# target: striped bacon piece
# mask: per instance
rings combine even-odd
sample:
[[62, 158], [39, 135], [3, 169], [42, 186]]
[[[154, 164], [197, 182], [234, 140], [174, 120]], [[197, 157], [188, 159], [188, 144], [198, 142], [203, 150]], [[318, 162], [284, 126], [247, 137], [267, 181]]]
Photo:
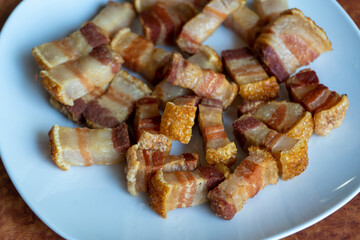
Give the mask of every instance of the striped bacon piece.
[[32, 53], [36, 62], [41, 69], [50, 69], [60, 64], [68, 61], [72, 61], [77, 59], [81, 56], [86, 55], [91, 52], [94, 48], [103, 44], [109, 44], [110, 40], [106, 32], [93, 23], [89, 22], [83, 25], [79, 30], [73, 33], [67, 37], [56, 41], [53, 41], [49, 43], [45, 43], [32, 49]]
[[198, 154], [187, 153], [180, 155], [176, 156], [172, 155], [168, 155], [163, 152], [150, 149], [139, 149], [137, 145], [133, 145], [127, 152], [127, 167], [126, 171], [127, 183], [127, 188], [130, 194], [134, 196], [138, 196], [139, 192], [147, 192], [148, 187], [148, 183], [158, 170], [165, 172], [184, 171], [191, 171], [195, 169], [199, 164], [199, 158]]
[[268, 151], [257, 147], [250, 147], [249, 152], [250, 156], [246, 157], [229, 177], [208, 193], [208, 197], [212, 208], [217, 215], [227, 220], [232, 219], [237, 212], [241, 210], [248, 199], [254, 197], [259, 191], [263, 189], [269, 184], [277, 184], [278, 180], [278, 171], [276, 161]]
[[160, 132], [160, 128], [161, 116], [159, 112], [159, 103], [160, 103], [159, 99], [152, 97], [143, 97], [136, 102], [136, 107], [134, 121], [133, 123], [135, 135], [136, 135], [136, 140], [138, 140], [143, 132], [158, 133]]
[[256, 38], [261, 30], [263, 26], [263, 22], [259, 20], [261, 19], [260, 18], [255, 12], [244, 5], [243, 5], [238, 8], [231, 14], [227, 17], [225, 21], [225, 25], [229, 28], [235, 31], [249, 46], [253, 46], [254, 43]]
[[[215, 50], [210, 47], [206, 45], [199, 46], [199, 52], [186, 59], [191, 63], [196, 64], [204, 69], [210, 69], [217, 72], [222, 72], [222, 63], [221, 59], [218, 55]], [[194, 92], [189, 89], [174, 85], [169, 82], [165, 79], [155, 86], [153, 91], [152, 96], [159, 98], [161, 101], [162, 109], [164, 108], [167, 102], [172, 101], [177, 97], [182, 96], [188, 95], [192, 95]]]
[[158, 214], [164, 218], [166, 218], [169, 211], [177, 208], [183, 208], [196, 206], [205, 202], [208, 201], [207, 194], [211, 190], [224, 180], [224, 174], [212, 166], [203, 166], [191, 172], [187, 171], [178, 171], [169, 173], [165, 173], [161, 170], [156, 172], [156, 173], [149, 183], [149, 197], [150, 205]]
[[157, 80], [157, 74], [160, 74], [163, 68], [167, 63], [172, 53], [166, 51], [161, 48], [155, 48], [153, 43], [149, 40], [135, 33], [131, 32], [129, 28], [124, 28], [119, 31], [111, 42], [111, 45], [115, 51], [117, 51], [124, 59], [124, 66], [135, 72], [137, 72], [144, 76], [147, 80], [153, 83]]
[[335, 128], [341, 126], [346, 114], [349, 105], [349, 101], [346, 95], [340, 95], [334, 91], [330, 91], [325, 85], [319, 84], [319, 80], [315, 72], [310, 69], [305, 69], [296, 74], [288, 79], [286, 83], [288, 89], [293, 100], [302, 104], [305, 108], [307, 110], [313, 114], [315, 126], [314, 130], [316, 134], [324, 136], [330, 133]]
[[190, 141], [192, 134], [192, 129], [195, 120], [197, 108], [195, 105], [196, 104], [196, 100], [191, 104], [188, 100], [188, 103], [180, 101], [178, 101], [176, 105], [176, 99], [175, 102], [169, 102], [167, 103], [161, 119], [160, 128], [160, 133], [170, 137], [174, 140], [180, 141], [181, 143], [186, 144]]
[[137, 12], [140, 13], [144, 11], [148, 11], [155, 7], [158, 3], [168, 3], [175, 4], [184, 3], [193, 5], [198, 10], [202, 9], [204, 5], [209, 1], [207, 0], [133, 0], [134, 4], [134, 6]]
[[120, 55], [115, 52], [107, 45], [100, 45], [92, 50], [89, 54], [81, 57], [79, 59], [61, 64], [49, 70], [42, 70], [40, 73], [41, 81], [46, 90], [58, 101], [66, 105], [73, 106], [75, 100], [93, 91], [96, 87], [100, 87], [110, 82], [119, 70], [123, 60]]
[[259, 100], [266, 100], [273, 99], [277, 97], [279, 92], [279, 85], [275, 77], [269, 77], [261, 65], [252, 53], [250, 49], [246, 47], [243, 48], [230, 50], [226, 50], [222, 52], [222, 57], [225, 67], [227, 71], [239, 86], [239, 95], [245, 100], [250, 100], [254, 99]]
[[198, 118], [200, 130], [203, 137], [204, 144], [206, 151], [206, 162], [211, 165], [215, 164], [220, 163], [227, 165], [232, 165], [236, 160], [237, 149], [235, 143], [229, 140], [225, 131], [222, 118], [223, 113], [222, 106], [222, 101], [215, 99], [202, 99], [201, 104], [199, 104], [199, 114]]
[[[127, 152], [127, 167], [126, 165], [125, 170], [127, 181], [127, 186], [128, 190], [132, 195], [137, 196], [139, 191], [146, 191], [148, 181], [153, 174], [151, 170], [154, 166], [154, 169], [159, 168], [165, 163], [165, 159], [170, 153], [171, 148], [172, 144], [172, 139], [164, 135], [160, 134], [152, 133], [144, 131], [141, 135], [136, 145], [131, 146]], [[193, 161], [191, 161], [189, 156], [189, 165], [180, 165], [183, 166], [190, 166]], [[171, 162], [176, 165], [179, 161], [177, 161]], [[168, 167], [172, 167], [173, 165], [169, 163]], [[183, 160], [181, 163], [185, 163]], [[145, 175], [147, 178], [145, 179]]]
[[247, 114], [234, 121], [233, 126], [233, 132], [243, 149], [246, 149], [250, 146], [266, 147], [273, 155], [277, 161], [279, 170], [279, 174], [283, 180], [288, 180], [302, 173], [306, 168], [308, 164], [308, 156], [307, 152], [308, 148], [307, 143], [305, 139], [300, 139], [298, 140], [276, 132], [276, 131], [270, 129], [263, 123], [258, 120], [250, 114]]
[[105, 127], [114, 128], [127, 119], [132, 112], [137, 100], [151, 93], [150, 88], [140, 80], [132, 76], [124, 70], [120, 70], [118, 74], [115, 76], [105, 94], [98, 98], [88, 103], [85, 111], [84, 116], [88, 125], [93, 128], [101, 128]]
[[256, 12], [260, 17], [262, 21], [268, 22], [277, 17], [284, 11], [288, 9], [288, 0], [254, 0], [254, 8]]
[[183, 58], [181, 54], [174, 52], [170, 60], [169, 64], [168, 69], [165, 75], [165, 80], [172, 84], [193, 90], [195, 94], [201, 97], [218, 99], [222, 101], [224, 110], [231, 105], [237, 94], [238, 89], [236, 83], [231, 83], [226, 79], [224, 75], [213, 71], [208, 69], [203, 69], [196, 65], [191, 63]]
[[96, 99], [104, 94], [107, 89], [109, 85], [110, 84], [106, 84], [100, 87], [95, 87], [95, 89], [91, 92], [78, 99], [75, 100], [73, 106], [69, 106], [61, 103], [52, 97], [50, 97], [50, 104], [56, 109], [60, 111], [64, 114], [71, 120], [77, 123], [84, 123], [85, 121], [83, 114], [87, 108], [87, 104], [93, 100]]
[[226, 18], [230, 14], [243, 4], [244, 1], [234, 0], [212, 0], [205, 6], [203, 10], [184, 25], [180, 34], [176, 42], [180, 49], [191, 54], [197, 53], [199, 47], [221, 24]]
[[63, 170], [69, 170], [70, 165], [83, 166], [90, 166], [94, 163], [104, 165], [114, 164], [125, 160], [125, 155], [127, 150], [130, 146], [130, 144], [127, 125], [124, 123], [115, 129], [101, 129], [75, 128], [63, 127], [56, 125], [53, 126], [49, 133], [51, 156], [56, 165]]
[[109, 1], [105, 8], [100, 11], [92, 21], [83, 24], [80, 29], [67, 37], [59, 40], [46, 43], [32, 49], [32, 53], [37, 63], [41, 69], [49, 69], [66, 62], [76, 60], [81, 56], [86, 55], [96, 47], [101, 45], [110, 43], [109, 34], [111, 35], [120, 28], [128, 27], [136, 16], [131, 4], [127, 3], [120, 4], [120, 3]]
[[136, 14], [133, 8], [132, 4], [126, 2], [120, 3], [112, 1], [108, 1], [107, 5], [96, 15], [94, 19], [91, 20], [92, 22], [107, 32], [110, 36], [114, 36], [115, 33], [122, 28], [129, 27], [135, 18]]
[[328, 39], [325, 32], [319, 27], [309, 18], [305, 17], [303, 13], [297, 9], [291, 9], [282, 13], [280, 16], [263, 28], [261, 33], [254, 44], [254, 49], [270, 74], [276, 76], [279, 82], [283, 82], [300, 67], [307, 65], [312, 62], [323, 53], [332, 50], [331, 43]]
[[[244, 102], [238, 108], [238, 113], [243, 114], [252, 113], [252, 115], [260, 121], [266, 124], [270, 128], [278, 132], [286, 135], [293, 138], [298, 139], [304, 138], [307, 142], [311, 136], [313, 132], [314, 126], [314, 122], [311, 113], [305, 110], [300, 104], [292, 102], [283, 101], [279, 102], [275, 101], [271, 101], [266, 103], [265, 102], [257, 104]], [[253, 108], [249, 107], [253, 105]]]
[[200, 97], [199, 97], [195, 95], [191, 95], [189, 96], [181, 96], [174, 99], [173, 103], [178, 106], [196, 106], [198, 105], [200, 101]]
[[195, 6], [188, 2], [173, 2], [159, 2], [150, 10], [144, 11], [139, 14], [141, 23], [143, 27], [143, 31], [146, 38], [151, 40], [155, 45], [159, 45], [170, 44], [174, 43], [176, 38], [180, 32], [183, 25], [190, 19], [195, 16], [198, 12]]

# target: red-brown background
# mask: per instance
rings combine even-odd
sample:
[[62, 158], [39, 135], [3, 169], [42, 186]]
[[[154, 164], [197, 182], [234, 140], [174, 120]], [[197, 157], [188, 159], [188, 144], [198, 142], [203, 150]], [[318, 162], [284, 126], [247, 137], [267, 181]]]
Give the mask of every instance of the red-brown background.
[[[0, 239], [63, 239], [50, 229], [32, 212], [19, 195], [13, 185], [7, 174], [1, 160], [0, 163]], [[285, 238], [286, 240], [309, 239], [360, 239], [360, 194], [359, 194], [343, 207], [328, 217], [316, 224], [304, 230]], [[337, 0], [353, 19], [359, 28], [360, 25], [360, 0]], [[0, 30], [8, 16], [20, 1], [18, 0], [0, 0]]]

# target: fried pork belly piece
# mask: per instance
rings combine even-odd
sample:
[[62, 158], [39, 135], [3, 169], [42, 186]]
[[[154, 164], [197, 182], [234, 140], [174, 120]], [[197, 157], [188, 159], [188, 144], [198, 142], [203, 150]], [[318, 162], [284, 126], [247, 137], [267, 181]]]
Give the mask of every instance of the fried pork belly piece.
[[130, 146], [130, 144], [127, 125], [124, 123], [115, 129], [100, 129], [76, 128], [63, 127], [56, 125], [53, 126], [49, 133], [51, 156], [56, 165], [63, 170], [69, 170], [70, 165], [81, 166], [90, 166], [94, 163], [104, 165], [114, 164], [125, 160], [126, 151]]
[[233, 101], [236, 97], [238, 88], [236, 84], [228, 81], [223, 74], [218, 73], [208, 69], [203, 69], [196, 65], [191, 63], [183, 58], [181, 54], [174, 52], [170, 60], [166, 74], [164, 79], [170, 83], [181, 87], [190, 89], [195, 92], [195, 94], [201, 97], [208, 98], [213, 98], [221, 100], [223, 103], [223, 108], [225, 109], [230, 106]]
[[107, 5], [99, 12], [92, 21], [95, 24], [106, 31], [110, 36], [114, 36], [115, 33], [122, 28], [129, 27], [135, 18], [136, 14], [133, 8], [132, 4], [126, 2], [124, 3], [120, 3], [112, 1], [108, 1]]
[[298, 9], [291, 9], [282, 13], [280, 16], [263, 28], [261, 33], [254, 44], [254, 49], [259, 57], [266, 67], [269, 73], [277, 78], [279, 82], [283, 82], [300, 67], [308, 64], [313, 61], [323, 53], [332, 50], [331, 43], [328, 39], [324, 30], [317, 26], [314, 21], [307, 17]]
[[[188, 58], [187, 61], [191, 63], [196, 64], [204, 69], [210, 69], [217, 72], [222, 72], [222, 63], [221, 59], [218, 55], [215, 50], [210, 47], [206, 45], [199, 46], [199, 51], [195, 54]], [[164, 108], [167, 102], [172, 101], [177, 97], [181, 96], [190, 95], [194, 92], [189, 89], [174, 85], [169, 82], [165, 79], [155, 86], [152, 96], [159, 98], [161, 101], [162, 108]]]
[[180, 32], [183, 25], [190, 19], [195, 16], [198, 12], [195, 6], [188, 2], [174, 2], [171, 1], [167, 2], [159, 2], [154, 5], [150, 10], [141, 12], [139, 15], [145, 37], [150, 40], [156, 45], [171, 44], [175, 42], [176, 38]]
[[195, 7], [196, 7], [197, 10], [199, 10], [209, 1], [207, 0], [134, 0], [134, 6], [137, 12], [140, 13], [144, 11], [148, 11], [155, 7], [158, 3], [167, 3], [176, 4], [183, 3], [190, 4]]
[[137, 100], [151, 93], [150, 88], [144, 83], [123, 70], [120, 70], [116, 76], [115, 76], [107, 90], [102, 96], [89, 102], [84, 112], [84, 116], [88, 125], [93, 128], [102, 128], [106, 127], [111, 128], [117, 127], [120, 123], [126, 120], [132, 112]]
[[286, 82], [287, 87], [293, 100], [302, 104], [306, 110], [312, 113], [313, 115], [315, 125], [314, 130], [316, 134], [323, 136], [327, 135], [335, 128], [341, 126], [346, 114], [346, 112], [349, 106], [349, 101], [346, 95], [340, 95], [334, 91], [330, 91], [325, 85], [319, 84], [319, 80], [315, 72], [310, 69], [305, 69], [289, 78]]
[[41, 81], [44, 87], [50, 94], [54, 98], [58, 101], [66, 105], [73, 106], [75, 100], [93, 91], [97, 87], [101, 87], [109, 83], [120, 69], [123, 60], [120, 55], [115, 52], [107, 45], [100, 45], [92, 50], [89, 54], [81, 57], [79, 59], [61, 64], [49, 70], [42, 70], [40, 73]]
[[222, 52], [222, 57], [225, 67], [227, 71], [235, 81], [239, 87], [239, 95], [245, 100], [266, 100], [273, 99], [277, 97], [279, 92], [279, 85], [275, 77], [269, 77], [266, 72], [248, 47], [243, 48], [230, 50], [226, 50]]
[[256, 147], [250, 147], [249, 152], [250, 156], [246, 157], [229, 177], [208, 193], [208, 197], [212, 208], [215, 213], [226, 220], [231, 220], [237, 212], [241, 210], [248, 199], [254, 197], [259, 191], [263, 189], [269, 184], [277, 184], [278, 180], [278, 170], [276, 161], [271, 154], [267, 150]]
[[260, 100], [246, 100], [248, 101], [243, 101], [237, 108], [237, 116], [240, 117], [241, 115], [251, 113], [251, 114], [255, 113], [257, 109], [266, 104], [266, 101]]
[[96, 47], [105, 44], [109, 44], [110, 40], [106, 32], [93, 23], [89, 22], [83, 25], [79, 30], [71, 34], [67, 37], [56, 41], [49, 42], [33, 48], [32, 51], [33, 56], [36, 62], [41, 69], [50, 69], [60, 64], [68, 61], [72, 61], [77, 59], [81, 56], [86, 55], [92, 51]]
[[265, 103], [266, 102], [257, 101], [259, 102], [243, 102], [238, 108], [238, 115], [240, 112], [240, 115], [250, 113], [256, 118], [267, 125], [270, 128], [278, 132], [286, 135], [293, 138], [298, 139], [304, 138], [307, 142], [311, 136], [313, 132], [314, 126], [314, 122], [311, 113], [305, 110], [300, 104], [292, 102], [282, 101], [281, 102], [273, 101]]
[[288, 0], [254, 0], [254, 8], [256, 12], [263, 21], [268, 22], [277, 17], [284, 11], [288, 9]]
[[219, 56], [215, 50], [209, 46], [205, 45], [201, 45], [198, 49], [198, 52], [187, 59], [190, 63], [196, 64], [203, 69], [209, 69], [219, 73], [223, 72], [223, 67], [221, 58]]
[[[180, 141], [181, 143], [186, 144], [190, 141], [192, 133], [192, 128], [194, 124], [197, 109], [196, 104], [196, 100], [191, 103], [190, 101], [185, 102], [180, 100], [176, 101], [167, 103], [161, 119], [160, 128], [160, 133], [170, 137], [174, 140]], [[196, 99], [196, 97], [193, 98]]]
[[197, 53], [199, 47], [221, 24], [226, 18], [230, 14], [238, 8], [241, 4], [245, 4], [237, 0], [212, 0], [205, 6], [203, 10], [184, 25], [180, 34], [176, 42], [180, 49], [191, 54]]
[[194, 169], [198, 164], [198, 154], [192, 154], [177, 156], [169, 156], [172, 144], [172, 139], [164, 135], [144, 131], [140, 137], [137, 144], [130, 147], [127, 152], [127, 167], [126, 165], [125, 170], [127, 181], [127, 186], [128, 190], [132, 195], [137, 196], [140, 191], [146, 191], [148, 182], [155, 172], [157, 170], [163, 167], [168, 171], [176, 171], [179, 169]]
[[212, 165], [221, 172], [222, 172], [225, 178], [228, 178], [229, 177], [231, 172], [229, 168], [230, 167], [228, 167], [225, 165], [221, 163], [216, 163], [218, 164]]
[[139, 149], [137, 145], [133, 145], [127, 152], [127, 167], [126, 171], [127, 183], [127, 188], [130, 194], [134, 196], [138, 196], [139, 192], [147, 192], [148, 188], [148, 184], [151, 178], [155, 175], [156, 171], [160, 170], [164, 172], [185, 171], [193, 171], [199, 164], [199, 158], [198, 154], [188, 153], [176, 156], [174, 155], [168, 155], [163, 152], [150, 149]]
[[62, 39], [43, 44], [32, 49], [32, 53], [37, 63], [41, 69], [50, 69], [60, 64], [78, 59], [81, 56], [86, 55], [91, 52], [94, 48], [103, 44], [110, 44], [109, 35], [111, 35], [120, 28], [128, 27], [136, 16], [131, 4], [127, 3], [120, 4], [115, 2], [109, 1], [105, 8], [92, 20], [83, 24], [79, 30]]
[[222, 101], [215, 99], [202, 99], [201, 104], [199, 104], [199, 113], [198, 120], [201, 133], [203, 137], [204, 144], [206, 151], [206, 162], [211, 165], [215, 164], [220, 163], [227, 165], [232, 165], [236, 160], [237, 149], [235, 143], [230, 141], [227, 136], [224, 127], [222, 117], [223, 110], [222, 109]]
[[103, 95], [107, 89], [109, 85], [110, 84], [106, 84], [100, 87], [95, 87], [95, 89], [91, 92], [87, 94], [82, 97], [75, 100], [73, 106], [69, 106], [59, 102], [55, 99], [52, 97], [50, 97], [50, 103], [53, 107], [61, 112], [71, 120], [77, 123], [84, 123], [85, 121], [83, 114], [87, 108], [87, 104], [93, 100]]
[[178, 171], [169, 173], [165, 173], [161, 170], [156, 172], [156, 173], [149, 183], [149, 191], [148, 189], [150, 205], [158, 214], [164, 218], [166, 218], [169, 211], [177, 208], [184, 208], [198, 205], [208, 201], [207, 194], [211, 190], [224, 180], [224, 174], [214, 167], [210, 166], [202, 166], [191, 172], [187, 171]]
[[261, 30], [263, 26], [263, 22], [260, 19], [260, 18], [255, 12], [244, 5], [238, 8], [231, 14], [227, 17], [225, 21], [225, 25], [229, 28], [235, 31], [241, 38], [247, 42], [249, 46], [253, 46], [254, 43], [256, 38]]
[[136, 102], [136, 106], [135, 115], [133, 123], [134, 130], [136, 138], [136, 140], [138, 140], [143, 132], [158, 133], [160, 132], [160, 128], [161, 116], [159, 112], [159, 103], [160, 103], [159, 99], [152, 97], [143, 97]]
[[306, 168], [308, 164], [308, 156], [307, 152], [308, 148], [307, 143], [305, 139], [300, 139], [298, 140], [276, 132], [276, 131], [270, 129], [263, 123], [250, 114], [247, 114], [234, 121], [233, 126], [233, 132], [243, 149], [246, 149], [250, 146], [266, 147], [273, 155], [277, 161], [279, 170], [279, 174], [283, 180], [288, 180], [302, 173]]
[[190, 89], [184, 88], [183, 87], [174, 85], [169, 82], [165, 80], [162, 81], [156, 85], [152, 93], [152, 96], [157, 98], [160, 99], [161, 103], [161, 108], [164, 109], [166, 105], [167, 102], [170, 102], [180, 96], [184, 96], [194, 94]]
[[161, 48], [155, 48], [153, 43], [149, 40], [135, 33], [131, 32], [129, 28], [124, 28], [119, 31], [111, 42], [111, 45], [115, 51], [117, 51], [124, 59], [124, 66], [133, 71], [139, 73], [145, 77], [149, 81], [153, 83], [157, 80], [157, 74], [161, 73], [163, 68], [167, 63], [172, 53], [166, 51]]
[[139, 147], [139, 149], [150, 149], [162, 152], [169, 156], [172, 145], [172, 139], [167, 136], [160, 134], [152, 133], [144, 131], [141, 135], [139, 139], [137, 144]]

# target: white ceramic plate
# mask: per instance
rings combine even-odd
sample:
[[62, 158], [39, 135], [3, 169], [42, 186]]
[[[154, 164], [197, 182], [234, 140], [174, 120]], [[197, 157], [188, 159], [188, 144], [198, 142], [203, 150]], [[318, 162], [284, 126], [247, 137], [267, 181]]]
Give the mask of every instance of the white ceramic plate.
[[[326, 137], [312, 136], [309, 145], [309, 166], [303, 174], [287, 182], [280, 180], [276, 186], [268, 186], [254, 198], [249, 200], [242, 210], [230, 221], [226, 221], [214, 215], [207, 204], [187, 209], [178, 209], [170, 212], [166, 221], [158, 216], [148, 205], [145, 194], [137, 198], [128, 194], [125, 187], [124, 164], [112, 166], [72, 167], [68, 172], [63, 172], [52, 163], [49, 154], [47, 133], [54, 123], [64, 126], [76, 126], [48, 104], [48, 95], [43, 89], [37, 76], [39, 71], [31, 55], [31, 48], [46, 42], [59, 39], [74, 31], [85, 21], [89, 19], [105, 4], [106, 0], [89, 0], [85, 1], [63, 0], [44, 1], [40, 0], [28, 0], [21, 3], [9, 18], [1, 33], [0, 46], [0, 138], [1, 156], [11, 179], [19, 192], [31, 209], [51, 228], [66, 239], [178, 239], [247, 239], [280, 238], [300, 230], [322, 219], [342, 206], [360, 191], [360, 111], [360, 82], [358, 78], [360, 70], [360, 37], [357, 27], [335, 1], [289, 0], [291, 7], [298, 7], [317, 22], [327, 33], [333, 44], [334, 50], [323, 55], [310, 66], [317, 71], [321, 82], [340, 93], [347, 93], [350, 100], [350, 107], [343, 125]], [[222, 27], [206, 43], [219, 51], [240, 46], [239, 38], [229, 30]], [[194, 138], [189, 151], [197, 150], [202, 151], [202, 143], [200, 138]], [[226, 124], [230, 126], [235, 113], [234, 109], [227, 112]], [[179, 144], [175, 144], [174, 152], [182, 152], [185, 148]]]

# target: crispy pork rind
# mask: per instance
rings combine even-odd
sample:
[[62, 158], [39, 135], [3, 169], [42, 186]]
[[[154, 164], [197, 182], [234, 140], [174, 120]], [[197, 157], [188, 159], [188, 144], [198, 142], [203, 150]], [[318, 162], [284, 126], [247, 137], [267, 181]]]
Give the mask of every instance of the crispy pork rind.
[[312, 135], [314, 131], [314, 120], [310, 112], [306, 111], [304, 115], [288, 130], [284, 133], [288, 136], [292, 138], [298, 139], [302, 139], [303, 137], [307, 142]]
[[246, 84], [239, 86], [239, 95], [245, 100], [269, 100], [277, 98], [279, 93], [280, 87], [275, 77], [270, 77], [268, 79], [251, 83]]
[[181, 105], [177, 105], [169, 101], [166, 105], [164, 112], [161, 119], [160, 129], [160, 133], [168, 136], [173, 139], [181, 142], [182, 143], [186, 144], [190, 141], [192, 134], [192, 129], [195, 120], [197, 107], [195, 106]]
[[215, 188], [209, 192], [208, 197], [212, 208], [217, 215], [227, 220], [232, 219], [235, 214], [243, 208], [243, 206], [249, 198], [253, 198], [259, 191], [263, 189], [269, 184], [277, 184], [278, 180], [278, 170], [276, 162], [271, 153], [264, 149], [254, 146], [249, 148], [249, 152], [250, 156], [242, 160], [239, 166], [235, 169], [234, 173], [230, 174], [226, 179]]
[[140, 137], [137, 144], [137, 146], [138, 144], [140, 149], [152, 149], [158, 151], [165, 152], [169, 156], [170, 152], [172, 144], [172, 139], [164, 135], [160, 134], [156, 134], [147, 132], [143, 132]]
[[42, 70], [40, 73], [41, 81], [44, 87], [50, 94], [54, 98], [58, 101], [66, 105], [73, 106], [75, 100], [93, 91], [96, 87], [100, 87], [105, 85], [111, 81], [117, 72], [118, 72], [123, 61], [120, 55], [115, 52], [107, 45], [100, 45], [92, 50], [89, 54], [81, 57], [74, 61], [63, 63], [49, 70]]
[[185, 171], [178, 171], [169, 173], [165, 173], [161, 170], [156, 172], [155, 176], [151, 180], [149, 184], [149, 197], [150, 205], [158, 214], [164, 218], [166, 218], [169, 211], [177, 208], [185, 208], [199, 205], [207, 201], [208, 201], [207, 194], [211, 190], [224, 180], [224, 174], [212, 166], [203, 166], [191, 172]]
[[308, 164], [308, 156], [307, 152], [308, 148], [306, 139], [294, 139], [270, 129], [264, 124], [250, 114], [246, 114], [237, 119], [233, 124], [234, 134], [244, 149], [252, 145], [267, 148], [277, 160], [279, 170], [279, 174], [283, 180], [288, 180], [301, 174], [306, 168]]
[[283, 180], [288, 180], [293, 178], [299, 175], [307, 168], [308, 162], [308, 153], [307, 155], [308, 148], [307, 143], [305, 139], [299, 139], [297, 143], [290, 149], [286, 151], [282, 151], [274, 152], [273, 150], [273, 154], [278, 161], [279, 174]]
[[180, 49], [191, 54], [197, 53], [199, 47], [221, 24], [226, 18], [230, 14], [243, 4], [244, 4], [244, 1], [232, 0], [212, 0], [205, 6], [203, 10], [184, 25], [180, 34], [176, 42]]
[[151, 93], [151, 90], [145, 83], [131, 75], [127, 72], [121, 69], [116, 75], [105, 93], [100, 97], [89, 102], [83, 114], [88, 125], [93, 128], [113, 128], [119, 125], [129, 117], [133, 110], [137, 100]]
[[262, 30], [254, 45], [254, 49], [260, 59], [266, 67], [270, 74], [276, 76], [279, 82], [283, 82], [300, 67], [307, 65], [318, 57], [323, 53], [332, 50], [331, 43], [328, 39], [324, 30], [317, 26], [314, 21], [307, 17], [298, 9], [291, 9], [284, 12], [265, 27]]
[[203, 69], [196, 65], [191, 63], [183, 58], [181, 54], [174, 52], [170, 60], [164, 79], [170, 83], [174, 85], [180, 86], [184, 88], [188, 88], [194, 91], [196, 95], [200, 97], [209, 98], [214, 98], [223, 101], [223, 108], [225, 109], [231, 105], [235, 98], [237, 94], [238, 88], [236, 84], [227, 80], [224, 75], [213, 71], [208, 69]]
[[56, 165], [63, 170], [69, 170], [70, 165], [83, 166], [90, 166], [94, 163], [104, 165], [114, 164], [125, 160], [125, 154], [130, 145], [127, 126], [125, 123], [114, 129], [99, 129], [77, 128], [71, 128], [54, 125], [49, 132], [49, 144], [52, 158]]
[[333, 129], [338, 127], [341, 126], [346, 114], [346, 112], [349, 106], [349, 100], [347, 96], [342, 94], [340, 102], [328, 109], [318, 112], [314, 114], [315, 130], [314, 128], [315, 133], [319, 135], [324, 136], [328, 135]]
[[221, 163], [216, 163], [218, 164], [213, 165], [214, 167], [222, 173], [223, 173], [224, 177], [227, 178], [229, 177], [231, 172], [229, 168], [230, 167], [228, 167], [225, 165]]
[[234, 142], [230, 142], [225, 131], [222, 118], [223, 113], [222, 108], [222, 103], [220, 100], [212, 99], [203, 99], [199, 107], [199, 115], [198, 117], [199, 127], [203, 137], [206, 154], [206, 162], [211, 165], [215, 164], [220, 163], [227, 165], [232, 165], [236, 160], [237, 150], [236, 146]]
[[159, 78], [158, 74], [161, 75], [163, 67], [166, 65], [171, 55], [171, 53], [161, 48], [155, 48], [153, 43], [149, 40], [135, 33], [131, 32], [129, 28], [124, 28], [119, 30], [111, 42], [112, 48], [120, 54], [124, 59], [124, 66], [133, 71], [139, 73], [152, 83], [156, 82]]

